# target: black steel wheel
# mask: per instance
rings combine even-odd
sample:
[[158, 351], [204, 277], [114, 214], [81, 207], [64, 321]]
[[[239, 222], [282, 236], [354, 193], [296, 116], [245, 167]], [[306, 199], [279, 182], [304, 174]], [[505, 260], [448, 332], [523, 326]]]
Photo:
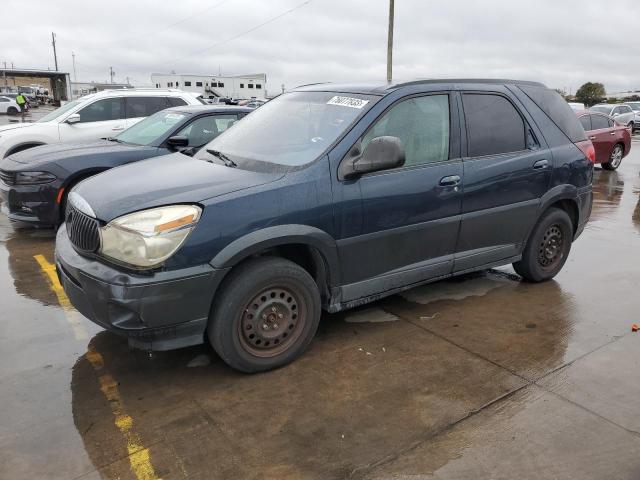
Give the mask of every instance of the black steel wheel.
[[542, 215], [533, 229], [524, 247], [521, 260], [513, 264], [515, 271], [527, 281], [540, 282], [553, 278], [562, 268], [570, 252], [574, 229], [572, 221], [567, 212], [558, 208], [551, 208]]
[[233, 368], [248, 373], [268, 370], [282, 366], [294, 360], [306, 349], [316, 332], [321, 312], [319, 290], [313, 278], [300, 266], [288, 260], [275, 257], [260, 257], [245, 262], [232, 270], [216, 294], [209, 322], [208, 337], [213, 347], [223, 360]]

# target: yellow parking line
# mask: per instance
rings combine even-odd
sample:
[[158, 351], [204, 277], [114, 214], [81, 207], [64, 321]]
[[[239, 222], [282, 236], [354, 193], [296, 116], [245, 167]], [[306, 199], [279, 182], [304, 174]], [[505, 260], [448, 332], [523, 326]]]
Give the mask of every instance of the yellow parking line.
[[47, 261], [43, 255], [35, 255], [34, 258], [40, 266], [41, 269], [48, 278], [51, 289], [55, 294], [68, 322], [69, 322], [77, 340], [84, 340], [88, 339], [88, 334], [82, 323], [80, 316], [71, 304], [63, 288], [60, 283], [55, 270], [55, 265]]
[[[133, 430], [133, 418], [126, 413], [119, 393], [118, 384], [110, 374], [102, 372], [104, 365], [104, 359], [100, 353], [89, 347], [85, 356], [99, 376], [100, 388], [108, 401], [115, 419], [114, 423], [125, 438], [130, 466], [137, 480], [159, 480], [151, 463], [149, 449], [143, 446], [140, 438]], [[75, 338], [79, 340], [88, 338], [87, 333], [80, 321], [78, 312], [72, 306], [58, 279], [55, 270], [55, 265], [49, 263], [43, 255], [35, 255], [34, 257], [49, 280], [51, 290], [56, 294], [58, 301], [74, 331]]]
[[[131, 468], [138, 480], [157, 480], [158, 478], [151, 463], [149, 449], [143, 446], [140, 438], [133, 430], [133, 419], [124, 409], [119, 392], [118, 384], [109, 373], [103, 373], [99, 378], [101, 390], [107, 399], [115, 417], [115, 424], [125, 438]], [[86, 357], [97, 372], [100, 373], [104, 367], [104, 359], [100, 353], [90, 348], [86, 355]]]

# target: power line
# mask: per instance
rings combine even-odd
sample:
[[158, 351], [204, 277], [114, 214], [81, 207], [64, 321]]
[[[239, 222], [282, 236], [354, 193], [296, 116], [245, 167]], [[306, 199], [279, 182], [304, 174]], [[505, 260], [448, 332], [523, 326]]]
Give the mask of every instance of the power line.
[[217, 43], [203, 49], [190, 53], [186, 55], [164, 63], [165, 64], [177, 62], [190, 57], [203, 53], [212, 49], [228, 43], [249, 33], [251, 33], [279, 19], [312, 2], [314, 0], [307, 0], [305, 1], [274, 17], [273, 17], [262, 23]]
[[192, 19], [192, 18], [200, 16], [229, 2], [231, 0], [223, 0], [215, 4], [201, 11], [200, 11], [159, 29], [155, 29], [145, 34], [138, 35], [122, 39], [119, 43], [124, 42], [129, 42], [136, 39], [143, 38], [143, 37], [148, 38], [150, 34], [154, 36], [157, 34], [165, 31]]

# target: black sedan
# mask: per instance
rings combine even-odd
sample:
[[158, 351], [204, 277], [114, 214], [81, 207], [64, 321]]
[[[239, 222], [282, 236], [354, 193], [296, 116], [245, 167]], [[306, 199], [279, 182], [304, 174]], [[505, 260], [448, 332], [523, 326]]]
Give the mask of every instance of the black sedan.
[[114, 167], [175, 152], [191, 155], [253, 109], [241, 107], [203, 105], [178, 107], [163, 110], [141, 121], [114, 137], [88, 143], [44, 145], [19, 152], [0, 161], [0, 195], [2, 199], [2, 211], [12, 220], [40, 226], [58, 226], [63, 220], [67, 192], [80, 181]]

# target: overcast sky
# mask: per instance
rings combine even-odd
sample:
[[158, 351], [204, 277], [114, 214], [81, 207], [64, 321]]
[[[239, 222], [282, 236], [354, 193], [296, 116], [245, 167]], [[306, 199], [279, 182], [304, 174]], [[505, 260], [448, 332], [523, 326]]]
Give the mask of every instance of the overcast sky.
[[[17, 68], [53, 68], [51, 32], [56, 31], [60, 70], [72, 72], [72, 50], [76, 55], [77, 78], [82, 81], [106, 81], [110, 65], [115, 69], [117, 82], [128, 76], [136, 84], [149, 84], [151, 72], [221, 74], [266, 73], [268, 90], [275, 94], [283, 83], [289, 88], [305, 83], [325, 81], [384, 81], [386, 73], [388, 0], [183, 0], [170, 2], [157, 0], [30, 0], [2, 0], [2, 11], [10, 13], [0, 27], [0, 62], [14, 63]], [[494, 77], [539, 80], [554, 88], [575, 89], [586, 81], [602, 81], [609, 92], [640, 89], [640, 63], [635, 48], [640, 10], [639, 0], [476, 0], [396, 0], [394, 58], [394, 79], [453, 77]]]

